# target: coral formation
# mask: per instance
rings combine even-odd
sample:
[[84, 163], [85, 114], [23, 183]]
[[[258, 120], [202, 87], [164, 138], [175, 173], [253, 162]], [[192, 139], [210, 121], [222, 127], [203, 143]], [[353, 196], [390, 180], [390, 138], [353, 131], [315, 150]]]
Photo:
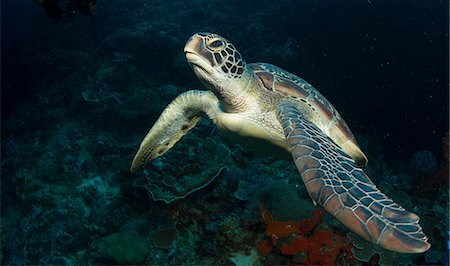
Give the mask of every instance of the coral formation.
[[316, 265], [331, 265], [340, 262], [354, 262], [351, 250], [352, 246], [346, 238], [341, 234], [335, 232], [324, 223], [323, 219], [325, 214], [323, 210], [319, 209], [315, 210], [311, 218], [305, 219], [301, 221], [275, 221], [267, 209], [262, 212], [263, 221], [266, 226], [264, 234], [267, 238], [258, 243], [256, 247], [262, 255], [268, 255], [270, 252], [275, 251], [287, 256], [291, 262], [296, 263]]
[[173, 243], [175, 240], [177, 235], [177, 231], [175, 228], [171, 227], [166, 227], [168, 228], [163, 228], [156, 231], [154, 237], [154, 242], [153, 242], [156, 247], [163, 249], [168, 249], [172, 247]]
[[255, 265], [261, 264], [259, 262], [259, 258], [256, 250], [252, 249], [249, 254], [242, 252], [233, 253], [231, 258], [230, 256], [229, 260], [236, 266], [240, 266]]
[[[410, 54], [401, 40], [401, 54], [387, 54], [377, 49], [386, 34], [369, 25], [374, 31], [367, 33], [365, 11], [380, 7], [372, 3], [349, 1], [342, 10], [331, 5], [317, 5], [310, 1], [236, 1], [197, 0], [193, 1], [98, 1], [99, 11], [97, 18], [78, 17], [61, 21], [50, 21], [42, 12], [25, 19], [31, 29], [23, 42], [15, 42], [12, 52], [2, 53], [1, 222], [0, 264], [5, 265], [89, 265], [112, 264], [177, 265], [223, 265], [233, 263], [279, 264], [326, 263], [347, 264], [351, 262], [345, 241], [338, 233], [346, 230], [325, 218], [309, 220], [314, 208], [293, 163], [266, 156], [261, 158], [227, 141], [204, 119], [168, 153], [154, 162], [148, 170], [131, 176], [129, 169], [133, 154], [142, 137], [174, 96], [186, 90], [202, 87], [185, 61], [182, 47], [192, 33], [202, 30], [220, 33], [232, 39], [249, 62], [266, 61], [306, 78], [334, 102], [352, 129], [365, 136], [357, 139], [370, 158], [368, 169], [377, 184], [383, 182], [391, 185], [391, 196], [419, 215], [432, 247], [429, 252], [404, 261], [416, 264], [448, 264], [448, 134], [442, 144], [434, 136], [441, 136], [448, 128], [447, 124], [438, 129], [432, 122], [443, 120], [442, 109], [435, 101], [449, 97], [432, 94], [431, 87], [443, 91], [440, 86], [447, 79], [421, 71], [400, 71], [407, 74], [388, 80], [393, 66], [417, 67], [423, 53], [428, 58], [434, 55], [418, 48], [421, 53]], [[439, 170], [426, 176], [415, 177], [407, 173], [408, 160], [418, 148], [431, 151], [440, 163]], [[436, 15], [447, 2], [436, 1], [419, 9], [417, 17], [410, 3], [391, 10], [395, 17], [433, 18], [433, 25], [440, 25]], [[420, 98], [413, 98], [413, 91], [408, 86], [408, 97], [415, 106], [400, 104], [409, 110], [391, 109], [404, 94], [403, 82], [413, 72], [425, 83], [413, 85], [428, 90], [420, 91]], [[439, 43], [441, 30], [425, 30], [425, 23], [423, 31], [403, 32], [398, 36], [416, 36], [413, 43], [425, 40], [428, 48]], [[385, 64], [370, 80], [369, 63], [362, 66], [355, 57], [358, 52], [374, 57], [373, 65]], [[154, 238], [159, 230], [169, 226], [177, 229], [175, 241], [172, 234], [160, 241]], [[340, 31], [354, 25], [354, 16], [341, 15], [362, 6], [354, 15], [365, 19], [343, 35]], [[371, 257], [359, 255], [374, 248], [364, 245], [362, 250], [353, 250], [360, 263], [369, 263]], [[261, 221], [260, 203], [266, 207], [268, 225]], [[417, 108], [418, 103], [436, 106], [440, 113], [429, 112], [432, 108]], [[380, 263], [397, 263], [383, 252]], [[415, 135], [419, 129], [437, 131], [432, 135]], [[393, 115], [391, 125], [383, 118], [383, 110]], [[413, 120], [416, 126], [409, 128], [398, 122]], [[278, 237], [275, 245], [272, 237], [265, 234], [266, 228]], [[360, 88], [373, 84], [372, 91], [379, 97]], [[27, 8], [25, 1], [17, 14], [24, 15]], [[332, 62], [337, 62], [344, 70], [338, 72]], [[392, 91], [397, 85], [402, 94], [394, 95]], [[434, 49], [438, 58], [443, 58], [441, 49]], [[424, 91], [432, 97], [422, 102]], [[15, 24], [5, 24], [5, 29], [13, 29]], [[401, 163], [393, 167], [392, 157]], [[19, 18], [12, 12], [8, 18]], [[356, 49], [358, 35], [361, 46]], [[438, 157], [442, 145], [444, 155]], [[432, 66], [446, 66], [438, 62]]]
[[429, 151], [425, 150], [421, 150], [416, 152], [411, 159], [409, 163], [408, 170], [410, 174], [416, 177], [419, 177], [428, 176], [432, 174], [437, 171], [438, 167], [438, 164], [436, 159], [433, 154]]
[[128, 232], [118, 232], [108, 235], [102, 239], [98, 242], [93, 245], [97, 248], [100, 255], [116, 263], [123, 264], [137, 264], [142, 262], [145, 258], [149, 251], [149, 243], [147, 239], [135, 233], [127, 231]]
[[[280, 221], [295, 220], [301, 220], [307, 218], [310, 213], [315, 209], [311, 200], [302, 186], [295, 182], [291, 183], [287, 183], [287, 179], [282, 181], [273, 182], [259, 189], [251, 198], [249, 204], [258, 207], [262, 204], [268, 209], [270, 213], [274, 218], [274, 220]], [[297, 207], [301, 205], [301, 209]]]
[[[205, 187], [210, 183], [225, 170], [225, 163], [231, 152], [223, 145], [215, 145], [213, 138], [202, 139], [192, 134], [188, 134], [177, 146], [169, 151], [164, 157], [164, 159], [160, 159], [154, 162], [150, 168], [143, 171], [142, 175], [134, 182], [135, 186], [144, 187], [149, 193], [154, 200], [159, 200], [168, 203], [184, 198], [192, 193]], [[177, 158], [184, 158], [188, 160], [177, 160]], [[171, 164], [164, 163], [169, 160]]]
[[419, 185], [426, 190], [436, 190], [436, 188], [441, 188], [446, 185], [448, 186], [449, 182], [449, 165], [450, 161], [449, 140], [450, 133], [448, 133], [441, 139], [442, 143], [442, 163], [440, 164], [439, 169], [427, 175], [423, 175], [418, 181]]
[[[347, 236], [353, 245], [352, 251], [354, 258], [361, 262], [368, 263], [374, 263], [372, 259], [375, 258], [375, 263], [382, 266], [385, 265], [411, 265], [413, 258], [419, 256], [416, 254], [407, 254], [399, 253], [392, 251], [384, 249], [360, 237], [353, 233], [348, 233]], [[378, 255], [378, 257], [374, 256]]]

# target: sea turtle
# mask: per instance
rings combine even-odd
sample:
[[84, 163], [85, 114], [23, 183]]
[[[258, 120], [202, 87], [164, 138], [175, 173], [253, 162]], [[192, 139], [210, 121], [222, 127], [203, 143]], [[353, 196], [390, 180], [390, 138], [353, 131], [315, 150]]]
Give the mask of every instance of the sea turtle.
[[184, 48], [186, 58], [196, 75], [209, 90], [193, 90], [182, 93], [169, 104], [143, 140], [131, 166], [131, 172], [135, 171], [166, 152], [184, 135], [193, 128], [203, 115], [208, 116], [225, 135], [249, 148], [275, 155], [289, 154], [293, 159], [309, 194], [315, 204], [319, 204], [350, 229], [364, 238], [387, 249], [404, 253], [420, 253], [429, 249], [430, 245], [419, 223], [419, 217], [398, 205], [379, 190], [361, 168], [367, 163], [367, 158], [358, 146], [354, 136], [341, 116], [328, 100], [306, 81], [276, 66], [265, 63], [246, 64], [234, 45], [221, 36], [211, 33], [196, 33], [187, 42]]

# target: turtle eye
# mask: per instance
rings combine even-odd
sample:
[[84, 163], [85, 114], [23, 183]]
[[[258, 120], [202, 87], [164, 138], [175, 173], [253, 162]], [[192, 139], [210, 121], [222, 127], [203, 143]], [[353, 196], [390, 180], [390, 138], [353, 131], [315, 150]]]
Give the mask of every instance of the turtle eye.
[[224, 46], [224, 42], [220, 40], [216, 40], [212, 42], [209, 45], [210, 48], [216, 49]]

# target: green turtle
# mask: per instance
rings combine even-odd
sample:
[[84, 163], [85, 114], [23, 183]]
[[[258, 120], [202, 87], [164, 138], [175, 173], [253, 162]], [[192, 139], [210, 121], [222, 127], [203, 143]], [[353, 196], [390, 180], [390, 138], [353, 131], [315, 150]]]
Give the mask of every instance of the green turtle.
[[197, 33], [190, 38], [184, 48], [186, 58], [198, 78], [209, 90], [193, 90], [182, 93], [169, 104], [143, 140], [131, 166], [132, 172], [145, 166], [152, 160], [164, 154], [204, 116], [210, 118], [225, 135], [251, 149], [276, 155], [288, 155], [292, 157], [310, 196], [315, 204], [319, 204], [351, 230], [366, 239], [387, 249], [404, 253], [420, 253], [429, 249], [430, 245], [419, 223], [419, 217], [395, 203], [378, 189], [361, 168], [367, 163], [367, 158], [359, 147], [351, 131], [341, 116], [328, 100], [306, 81], [276, 66], [265, 63], [257, 63], [247, 64], [231, 42], [217, 34], [209, 33]]

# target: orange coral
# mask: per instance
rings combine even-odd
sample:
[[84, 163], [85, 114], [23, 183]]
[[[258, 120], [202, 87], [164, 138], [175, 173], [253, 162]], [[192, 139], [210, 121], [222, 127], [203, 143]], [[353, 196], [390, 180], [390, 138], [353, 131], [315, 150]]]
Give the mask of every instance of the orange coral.
[[339, 256], [349, 262], [354, 262], [351, 251], [352, 246], [349, 241], [341, 234], [336, 234], [329, 228], [323, 225], [323, 218], [325, 214], [323, 210], [317, 209], [311, 218], [300, 221], [274, 221], [272, 216], [268, 210], [263, 211], [263, 220], [267, 227], [266, 228], [265, 234], [270, 240], [266, 239], [260, 242], [257, 246], [258, 250], [264, 255], [268, 254], [276, 247], [281, 254], [288, 256], [293, 256], [301, 254], [300, 259], [302, 264], [310, 264], [331, 265], [335, 264]]
[[272, 216], [268, 210], [264, 210], [262, 216], [263, 220], [266, 225], [265, 235], [269, 237], [274, 245], [276, 245], [277, 239], [286, 237], [294, 233], [300, 234], [304, 234], [310, 231], [322, 221], [324, 215], [324, 211], [320, 209], [316, 209], [313, 214], [311, 218], [300, 221], [274, 221]]
[[309, 248], [308, 238], [305, 237], [300, 235], [292, 239], [290, 243], [282, 243], [279, 249], [281, 253], [285, 255], [295, 255], [301, 252], [307, 251]]
[[269, 240], [265, 239], [258, 243], [256, 247], [258, 250], [262, 255], [266, 255], [270, 253], [271, 252], [273, 248], [272, 244]]
[[338, 257], [341, 254], [346, 257], [348, 261], [353, 261], [352, 253], [351, 252], [352, 246], [346, 238], [341, 235], [333, 233], [333, 231], [329, 229], [328, 230], [318, 229], [313, 233], [312, 240], [310, 246], [308, 259], [308, 263], [312, 264], [333, 265], [335, 264]]

